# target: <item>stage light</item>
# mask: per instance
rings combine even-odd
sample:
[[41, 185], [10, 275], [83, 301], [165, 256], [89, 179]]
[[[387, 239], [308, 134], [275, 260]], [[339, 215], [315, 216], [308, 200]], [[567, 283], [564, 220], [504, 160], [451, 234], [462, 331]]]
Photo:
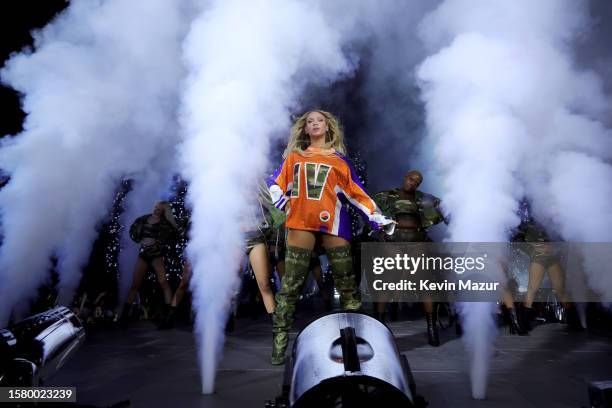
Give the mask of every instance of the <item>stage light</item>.
[[0, 331], [0, 386], [39, 386], [62, 366], [84, 340], [85, 332], [81, 322], [75, 314], [65, 307], [59, 307], [31, 316]]

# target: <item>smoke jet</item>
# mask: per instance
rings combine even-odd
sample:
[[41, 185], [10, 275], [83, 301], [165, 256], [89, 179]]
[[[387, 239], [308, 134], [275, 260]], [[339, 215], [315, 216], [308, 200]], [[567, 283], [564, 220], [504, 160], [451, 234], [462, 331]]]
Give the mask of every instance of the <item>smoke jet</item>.
[[5, 325], [14, 306], [21, 301], [19, 313], [27, 310], [27, 301], [36, 294], [36, 289], [45, 279], [50, 267], [49, 257], [54, 254], [59, 257], [60, 301], [65, 304], [70, 301], [97, 234], [95, 227], [108, 212], [116, 186], [123, 177], [133, 175], [137, 182], [147, 179], [149, 172], [161, 172], [175, 156], [172, 147], [178, 135], [176, 121], [177, 91], [183, 68], [175, 62], [179, 57], [185, 17], [174, 3], [162, 0], [129, 2], [117, 0], [103, 2], [82, 0], [73, 2], [46, 27], [34, 33], [34, 49], [14, 54], [1, 72], [2, 81], [23, 94], [23, 108], [27, 115], [23, 132], [12, 138], [3, 138], [0, 153], [1, 168], [10, 174], [11, 180], [0, 192], [2, 214], [3, 241], [0, 253], [0, 327]]

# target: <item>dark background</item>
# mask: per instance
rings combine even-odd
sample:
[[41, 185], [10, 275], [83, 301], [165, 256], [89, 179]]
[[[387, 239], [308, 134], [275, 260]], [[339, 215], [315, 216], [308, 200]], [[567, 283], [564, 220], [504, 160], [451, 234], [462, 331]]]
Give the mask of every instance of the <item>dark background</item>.
[[[30, 32], [34, 29], [42, 27], [57, 13], [64, 9], [69, 3], [64, 0], [21, 0], [17, 1], [4, 2], [0, 12], [0, 58], [3, 68], [5, 62], [12, 53], [20, 51], [23, 47], [31, 47], [33, 42]], [[21, 109], [18, 94], [12, 89], [2, 86], [0, 90], [0, 107], [2, 113], [0, 117], [0, 137], [7, 135], [15, 135], [21, 131], [24, 114]]]

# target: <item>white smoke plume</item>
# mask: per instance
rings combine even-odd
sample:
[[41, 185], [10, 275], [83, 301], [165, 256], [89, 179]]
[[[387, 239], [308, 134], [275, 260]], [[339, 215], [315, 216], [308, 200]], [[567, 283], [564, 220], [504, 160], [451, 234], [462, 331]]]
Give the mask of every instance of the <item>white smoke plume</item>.
[[492, 317], [495, 311], [495, 304], [487, 302], [466, 302], [456, 304], [457, 310], [461, 317], [461, 322], [463, 330], [463, 334], [462, 339], [467, 350], [470, 363], [469, 371], [471, 386], [471, 394], [474, 399], [485, 399], [488, 381], [488, 376], [491, 357], [493, 353], [493, 343], [497, 334], [497, 328]]
[[[610, 134], [596, 119], [608, 106], [595, 74], [575, 69], [570, 51], [570, 42], [587, 22], [584, 4], [570, 1], [479, 1], [447, 0], [423, 20], [420, 27], [421, 36], [431, 54], [419, 68], [418, 74], [426, 107], [428, 138], [434, 149], [432, 155], [443, 180], [443, 201], [452, 214], [449, 238], [453, 241], [506, 241], [509, 231], [519, 223], [516, 211], [520, 199], [525, 196], [533, 203], [536, 218], [545, 223], [553, 221], [567, 240], [610, 240], [612, 216], [610, 211]], [[482, 347], [483, 355], [490, 354], [491, 342], [483, 343], [481, 339], [492, 338], [490, 325], [482, 325], [472, 334], [471, 347]], [[472, 382], [473, 397], [483, 398], [485, 389], [482, 383]], [[488, 364], [473, 360], [473, 368], [488, 369]], [[589, 197], [579, 203], [568, 197]], [[587, 210], [593, 216], [580, 223]]]
[[243, 251], [238, 220], [249, 212], [249, 205], [255, 198], [255, 184], [272, 169], [267, 160], [271, 136], [279, 132], [288, 137], [290, 108], [295, 109], [296, 100], [302, 87], [310, 82], [327, 83], [350, 72], [352, 67], [344, 57], [338, 35], [317, 5], [296, 1], [214, 1], [200, 14], [192, 25], [184, 45], [184, 60], [190, 74], [184, 86], [182, 123], [185, 133], [185, 140], [181, 150], [183, 173], [190, 182], [188, 201], [193, 208], [191, 240], [187, 251], [194, 270], [192, 284], [194, 307], [197, 311], [196, 330], [202, 376], [202, 392], [211, 393], [214, 388], [214, 372], [223, 342], [223, 329], [231, 298], [238, 280], [237, 271]]
[[173, 1], [105, 1], [81, 0], [71, 2], [68, 8], [43, 29], [34, 34], [35, 48], [13, 55], [1, 73], [3, 82], [23, 94], [23, 108], [27, 115], [23, 132], [13, 138], [4, 138], [0, 152], [0, 166], [11, 175], [11, 182], [0, 191], [0, 206], [2, 210], [3, 242], [0, 251], [0, 327], [6, 323], [15, 304], [30, 299], [50, 268], [49, 256], [56, 254], [59, 258], [61, 300], [68, 301], [79, 282], [82, 266], [86, 263], [96, 232], [95, 226], [108, 213], [113, 193], [122, 177], [134, 175], [147, 179], [146, 171], [165, 155], [163, 162], [172, 159], [177, 136], [176, 115], [178, 83], [182, 75], [181, 65], [176, 63], [180, 56], [182, 33], [186, 25], [181, 9]]

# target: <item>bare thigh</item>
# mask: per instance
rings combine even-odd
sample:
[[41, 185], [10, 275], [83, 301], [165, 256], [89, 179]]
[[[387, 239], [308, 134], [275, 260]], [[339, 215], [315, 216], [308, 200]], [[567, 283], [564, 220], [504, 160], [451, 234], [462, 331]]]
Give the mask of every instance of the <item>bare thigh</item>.
[[544, 275], [545, 271], [545, 267], [540, 264], [535, 262], [531, 262], [529, 266], [529, 275], [528, 290], [534, 293], [538, 290], [542, 282]]
[[160, 284], [167, 282], [166, 273], [164, 263], [162, 258], [156, 258], [152, 261], [152, 265], [155, 271], [157, 279]]
[[526, 298], [524, 303], [526, 307], [531, 307], [535, 297], [535, 295], [540, 286], [545, 272], [545, 268], [540, 264], [535, 262], [531, 262], [529, 266], [529, 270], [528, 275], [529, 275], [528, 286], [528, 290]]
[[131, 286], [126, 299], [126, 303], [132, 303], [135, 299], [144, 278], [148, 269], [148, 265], [142, 258], [138, 257], [135, 267]]
[[567, 295], [565, 291], [565, 276], [563, 270], [559, 264], [555, 263], [548, 268], [548, 275], [550, 279], [553, 288], [557, 294], [560, 301], [565, 303], [568, 302]]
[[267, 248], [264, 243], [260, 243], [253, 247], [249, 255], [249, 262], [250, 262], [258, 284], [260, 288], [269, 286], [270, 267], [269, 264]]
[[322, 244], [324, 248], [328, 249], [338, 247], [349, 245], [349, 242], [345, 239], [341, 237], [327, 234], [322, 234], [321, 237]]
[[181, 289], [186, 290], [188, 289], [192, 274], [190, 263], [186, 261], [183, 266], [183, 275], [180, 282], [179, 287]]
[[139, 289], [141, 285], [148, 268], [147, 264], [142, 258], [138, 257], [133, 276], [132, 283], [132, 288]]
[[313, 250], [316, 242], [316, 236], [314, 232], [293, 229], [289, 229], [287, 239], [287, 246], [300, 247], [298, 248]]

